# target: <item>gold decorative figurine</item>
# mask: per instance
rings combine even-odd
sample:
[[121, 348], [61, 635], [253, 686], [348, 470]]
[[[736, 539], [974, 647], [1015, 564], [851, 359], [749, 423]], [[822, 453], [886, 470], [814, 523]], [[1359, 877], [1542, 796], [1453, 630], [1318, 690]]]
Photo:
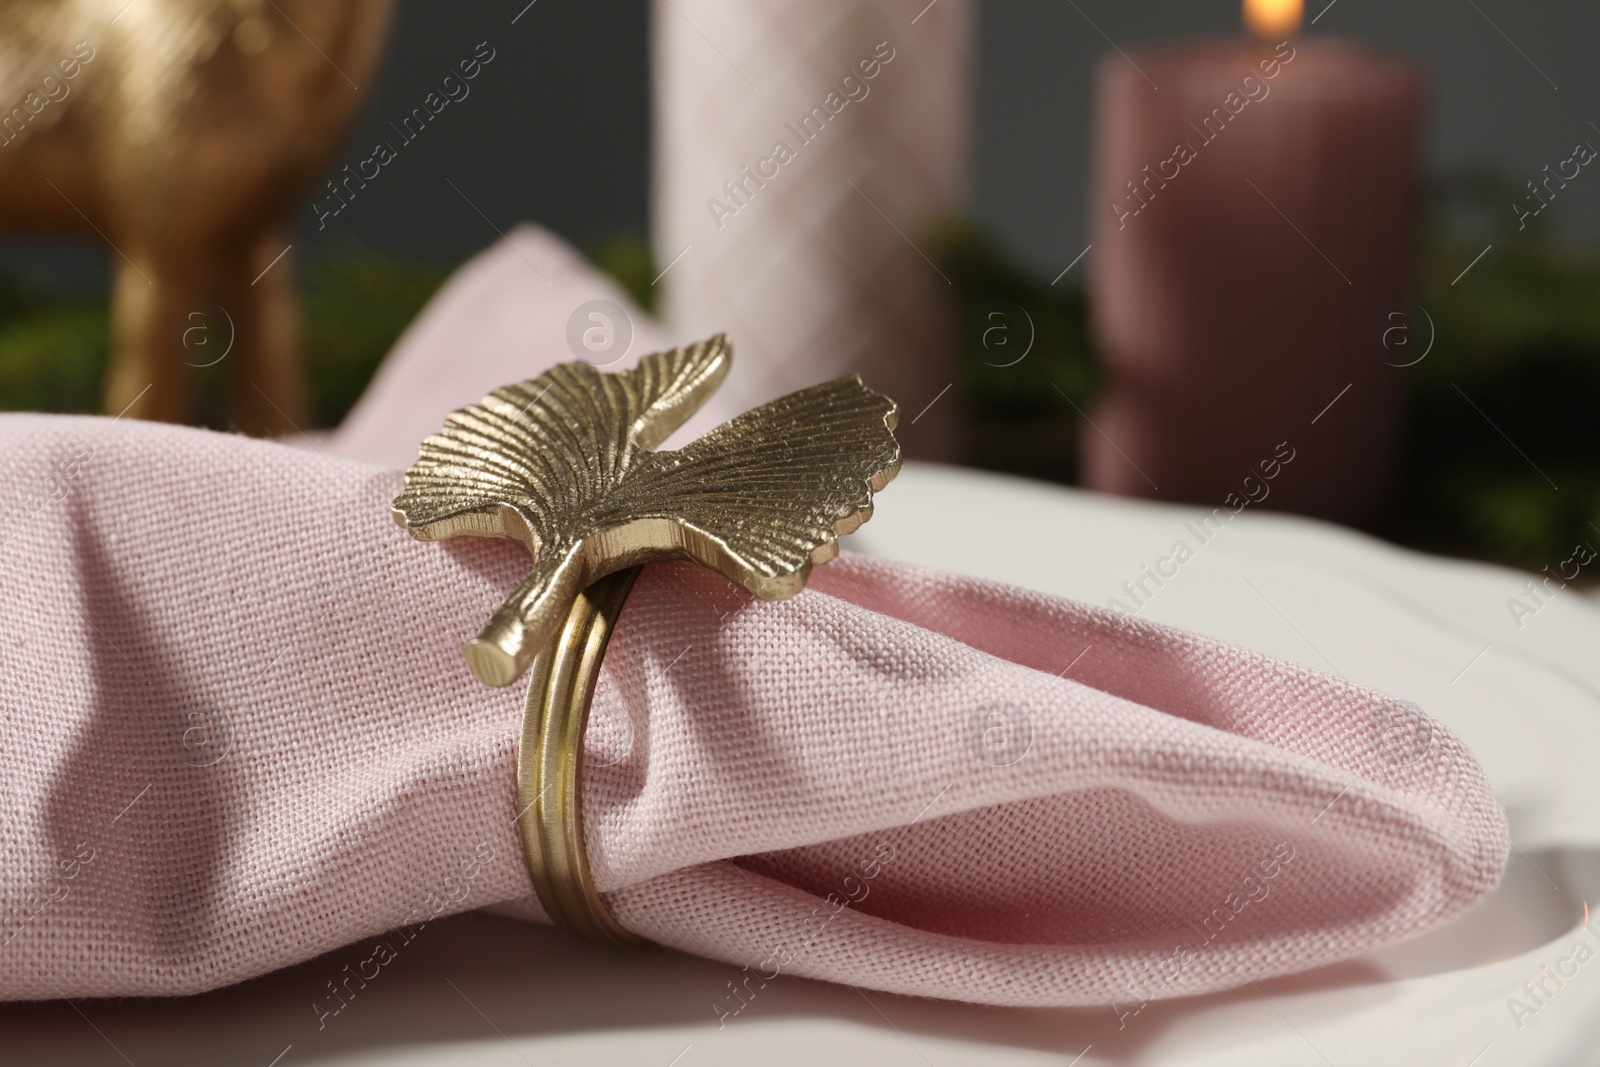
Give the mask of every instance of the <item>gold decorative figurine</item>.
[[527, 546], [533, 570], [464, 650], [472, 674], [489, 685], [510, 685], [539, 657], [529, 689], [519, 761], [519, 813], [529, 868], [539, 899], [554, 921], [596, 939], [638, 944], [607, 912], [588, 875], [578, 791], [584, 727], [606, 642], [640, 565], [654, 560], [687, 559], [717, 571], [761, 599], [781, 599], [802, 590], [812, 566], [837, 556], [839, 535], [855, 531], [872, 513], [872, 499], [900, 470], [896, 404], [850, 376], [798, 391], [738, 416], [676, 451], [652, 451], [701, 405], [727, 374], [733, 349], [724, 334], [697, 344], [643, 357], [633, 370], [609, 375], [583, 363], [562, 364], [529, 381], [504, 387], [449, 416], [441, 432], [426, 438], [393, 506], [394, 518], [420, 540], [469, 535], [511, 538]]
[[[112, 347], [104, 384], [103, 408], [108, 414], [180, 422], [189, 419], [199, 371], [229, 353], [230, 416], [241, 431], [283, 436], [306, 424], [311, 411], [302, 369], [298, 300], [291, 242], [307, 192], [332, 160], [370, 89], [387, 34], [393, 0], [0, 0], [0, 230], [66, 232], [105, 244], [114, 272], [111, 306]], [[327, 187], [349, 189], [366, 184], [347, 167]], [[203, 363], [188, 339], [212, 336]]]

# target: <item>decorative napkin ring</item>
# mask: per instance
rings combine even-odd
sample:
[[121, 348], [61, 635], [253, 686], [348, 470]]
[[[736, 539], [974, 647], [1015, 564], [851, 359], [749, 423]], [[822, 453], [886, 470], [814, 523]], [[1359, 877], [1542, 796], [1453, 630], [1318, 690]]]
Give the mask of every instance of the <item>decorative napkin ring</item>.
[[608, 375], [581, 361], [557, 365], [535, 379], [501, 388], [449, 416], [441, 432], [425, 439], [393, 505], [394, 518], [420, 541], [467, 535], [512, 538], [529, 548], [533, 570], [463, 651], [472, 674], [487, 685], [508, 686], [533, 664], [518, 760], [519, 819], [530, 875], [541, 904], [554, 922], [596, 940], [633, 945], [644, 943], [614, 922], [594, 887], [585, 849], [580, 798], [583, 734], [606, 643], [641, 564], [683, 558], [717, 571], [761, 599], [782, 599], [802, 590], [812, 568], [837, 556], [839, 535], [852, 532], [872, 515], [872, 499], [900, 470], [896, 405], [852, 375], [796, 392], [740, 415], [676, 451], [652, 451], [705, 402], [729, 371], [733, 346], [721, 333], [705, 342], [643, 357], [632, 370]]

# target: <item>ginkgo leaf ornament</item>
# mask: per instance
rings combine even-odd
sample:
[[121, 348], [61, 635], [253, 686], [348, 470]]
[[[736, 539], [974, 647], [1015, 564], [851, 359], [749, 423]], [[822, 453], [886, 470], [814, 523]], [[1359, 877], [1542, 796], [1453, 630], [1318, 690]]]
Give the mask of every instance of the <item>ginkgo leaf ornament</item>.
[[394, 518], [418, 539], [435, 540], [457, 535], [504, 537], [524, 543], [534, 559], [531, 572], [464, 651], [472, 673], [487, 685], [509, 685], [527, 669], [579, 591], [611, 572], [654, 560], [689, 559], [717, 571], [761, 599], [781, 599], [802, 589], [812, 566], [837, 555], [839, 535], [851, 532], [871, 516], [873, 494], [891, 481], [900, 467], [896, 405], [852, 375], [800, 390], [738, 416], [676, 451], [653, 451], [707, 399], [728, 373], [733, 346], [720, 334], [704, 342], [646, 356], [632, 370], [606, 374], [583, 362], [560, 364], [534, 379], [495, 390], [481, 401], [450, 414], [440, 432], [425, 439], [393, 505]]

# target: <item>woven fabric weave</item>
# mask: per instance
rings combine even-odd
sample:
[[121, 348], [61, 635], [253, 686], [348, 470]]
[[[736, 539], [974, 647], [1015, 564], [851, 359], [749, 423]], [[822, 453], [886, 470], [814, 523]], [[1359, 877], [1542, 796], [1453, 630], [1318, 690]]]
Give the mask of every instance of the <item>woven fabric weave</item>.
[[[599, 885], [621, 923], [662, 943], [748, 967], [748, 983], [787, 973], [984, 1003], [1070, 1005], [1193, 994], [1325, 964], [1418, 934], [1457, 915], [1497, 884], [1509, 848], [1505, 820], [1476, 762], [1454, 737], [1380, 694], [1263, 655], [1054, 597], [846, 554], [788, 602], [754, 602], [717, 576], [680, 563], [649, 566], [628, 601], [597, 691], [582, 786], [588, 847]], [[0, 602], [9, 621], [0, 644], [0, 998], [189, 993], [241, 980], [389, 930], [489, 904], [538, 919], [515, 830], [514, 757], [523, 694], [473, 682], [459, 651], [527, 568], [522, 547], [489, 540], [415, 543], [387, 515], [399, 473], [301, 448], [190, 429], [79, 417], [0, 416]]]

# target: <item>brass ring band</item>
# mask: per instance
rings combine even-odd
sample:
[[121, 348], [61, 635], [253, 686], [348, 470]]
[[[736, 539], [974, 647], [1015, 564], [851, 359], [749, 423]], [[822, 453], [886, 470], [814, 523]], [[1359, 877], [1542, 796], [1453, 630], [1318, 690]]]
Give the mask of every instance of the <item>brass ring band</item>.
[[577, 596], [566, 617], [532, 667], [518, 756], [518, 820], [528, 868], [539, 902], [555, 924], [595, 941], [630, 947], [645, 947], [652, 943], [621, 927], [609, 912], [595, 888], [586, 853], [580, 793], [584, 736], [591, 703], [607, 643], [640, 568], [634, 567], [603, 577]]

